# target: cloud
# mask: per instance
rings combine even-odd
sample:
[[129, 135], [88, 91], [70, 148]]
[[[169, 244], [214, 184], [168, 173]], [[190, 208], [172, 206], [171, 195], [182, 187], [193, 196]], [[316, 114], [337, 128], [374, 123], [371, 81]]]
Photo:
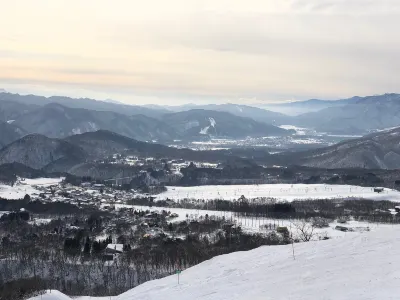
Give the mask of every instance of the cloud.
[[[108, 99], [118, 95], [128, 102], [134, 94], [144, 100], [164, 99], [189, 102], [195, 101], [251, 101], [243, 99], [256, 99], [260, 101], [314, 98], [336, 98], [398, 91], [400, 80], [397, 75], [400, 64], [400, 43], [397, 31], [400, 25], [400, 2], [392, 0], [371, 1], [367, 0], [284, 0], [280, 1], [264, 0], [201, 0], [141, 1], [129, 0], [43, 1], [14, 0], [3, 4], [6, 16], [0, 19], [0, 37], [5, 37], [0, 48], [0, 83], [19, 84], [33, 82], [45, 86], [57, 86], [59, 93], [68, 92], [72, 85], [86, 96], [109, 92]], [[25, 8], [17, 22], [12, 16], [22, 4]]]

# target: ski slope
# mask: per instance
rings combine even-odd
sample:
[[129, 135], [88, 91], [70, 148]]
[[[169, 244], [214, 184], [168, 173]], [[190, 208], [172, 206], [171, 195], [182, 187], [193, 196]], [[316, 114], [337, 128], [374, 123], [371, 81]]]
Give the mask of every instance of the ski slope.
[[[355, 299], [359, 300], [376, 299], [384, 300], [391, 299], [397, 299], [400, 292], [400, 275], [398, 250], [400, 246], [400, 226], [378, 228], [371, 232], [355, 235], [351, 235], [338, 239], [323, 241], [295, 244], [295, 261], [292, 255], [292, 246], [268, 246], [245, 252], [238, 252], [217, 257], [182, 272], [180, 276], [180, 284], [177, 283], [177, 274], [165, 278], [148, 282], [123, 294], [110, 299], [115, 300], [164, 300], [168, 299], [183, 300], [240, 300], [244, 299], [259, 300], [334, 300]], [[42, 298], [48, 300], [67, 300], [64, 298]], [[90, 299], [81, 296], [80, 300]]]
[[157, 200], [163, 200], [170, 199], [174, 200], [191, 199], [197, 199], [212, 200], [216, 199], [233, 200], [237, 199], [243, 195], [248, 199], [252, 199], [262, 197], [274, 198], [283, 201], [288, 201], [310, 199], [334, 199], [361, 198], [373, 200], [387, 200], [400, 202], [400, 192], [398, 191], [385, 188], [382, 193], [375, 193], [373, 187], [367, 187], [344, 185], [309, 184], [264, 184], [260, 185], [227, 185], [199, 186], [185, 187], [171, 186], [167, 187], [167, 191], [156, 196]]

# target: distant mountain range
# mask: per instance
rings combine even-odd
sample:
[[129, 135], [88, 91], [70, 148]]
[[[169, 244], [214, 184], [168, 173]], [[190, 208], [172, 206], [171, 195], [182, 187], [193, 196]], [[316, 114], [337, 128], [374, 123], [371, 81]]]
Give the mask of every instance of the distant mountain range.
[[[324, 132], [330, 134], [360, 135], [400, 125], [400, 94], [385, 94], [365, 97], [355, 97], [333, 101], [331, 100], [322, 100], [314, 99], [289, 103], [277, 104], [261, 104], [259, 105], [270, 110], [242, 105], [231, 104], [213, 105], [199, 105], [191, 104], [180, 106], [168, 106], [164, 107], [158, 106], [151, 106], [155, 108], [172, 110], [181, 112], [190, 109], [208, 109], [216, 111], [225, 111], [238, 116], [249, 117], [260, 122], [276, 125], [293, 125], [313, 129], [318, 132]], [[287, 113], [287, 115], [281, 113], [283, 112]], [[271, 110], [280, 111], [275, 112]]]
[[[279, 128], [266, 122], [260, 122], [248, 117], [251, 110], [257, 111], [259, 115], [265, 111], [260, 109], [247, 108], [248, 112], [242, 116], [235, 115], [228, 112], [198, 109], [173, 113], [166, 110], [133, 107], [124, 111], [125, 105], [106, 103], [111, 105], [114, 109], [110, 111], [103, 110], [102, 102], [84, 99], [66, 101], [67, 98], [54, 97], [50, 98], [31, 96], [22, 96], [11, 94], [0, 94], [0, 121], [8, 122], [20, 128], [27, 133], [38, 133], [54, 138], [62, 138], [76, 134], [101, 130], [108, 130], [139, 140], [165, 142], [176, 140], [191, 140], [199, 138], [219, 137], [230, 138], [240, 138], [251, 136], [288, 135], [294, 132]], [[70, 106], [77, 106], [75, 102], [79, 102], [84, 106], [89, 107], [85, 103], [96, 109], [78, 108]], [[143, 112], [146, 114], [136, 114], [128, 115], [129, 111], [134, 112]], [[47, 103], [51, 99], [59, 101], [56, 103]], [[115, 112], [122, 109], [124, 113]], [[265, 110], [266, 119], [269, 115]], [[68, 103], [68, 106], [58, 103]], [[30, 103], [31, 99], [34, 104]]]
[[393, 127], [400, 125], [400, 94], [388, 94], [365, 97], [355, 97], [335, 101], [313, 100], [275, 105], [275, 106], [312, 111], [295, 116], [290, 116], [251, 106], [231, 104], [222, 104], [198, 105], [190, 104], [182, 106], [135, 106], [88, 99], [73, 99], [66, 97], [52, 97], [48, 98], [31, 95], [25, 96], [7, 93], [0, 93], [0, 121], [13, 125], [13, 130], [3, 124], [0, 134], [4, 131], [3, 135], [8, 137], [0, 138], [0, 146], [20, 136], [12, 137], [10, 131], [18, 129], [22, 134], [31, 133], [37, 133], [56, 138], [62, 138], [76, 134], [101, 130], [109, 130], [142, 141], [155, 141], [166, 144], [176, 140], [191, 141], [201, 139], [208, 139], [212, 137], [234, 139], [249, 137], [278, 136], [285, 136], [295, 133], [278, 127], [282, 125], [293, 125], [299, 127], [308, 128], [318, 133], [324, 133], [334, 135], [361, 135]]
[[295, 116], [311, 112], [319, 111], [326, 108], [344, 106], [348, 104], [352, 104], [363, 98], [358, 96], [350, 98], [335, 100], [327, 100], [313, 99], [302, 101], [289, 102], [278, 104], [259, 104], [256, 106], [272, 111], [281, 113], [286, 115]]
[[129, 137], [141, 140], [149, 140], [153, 139], [164, 140], [170, 140], [176, 138], [174, 130], [157, 119], [142, 115], [137, 115], [129, 116], [113, 112], [103, 111], [98, 111], [83, 109], [66, 107], [59, 104], [52, 103], [37, 108], [24, 114], [16, 119], [13, 124], [33, 133], [39, 133], [50, 137], [61, 138], [80, 133], [96, 131], [101, 129], [113, 131]]
[[301, 115], [293, 118], [293, 123], [306, 127], [318, 128], [318, 131], [342, 134], [364, 134], [376, 130], [380, 130], [397, 126], [400, 126], [400, 94], [385, 94], [385, 95], [365, 97], [363, 98], [352, 98], [351, 103], [341, 106], [326, 108], [317, 112], [313, 112]]
[[269, 154], [268, 151], [246, 149], [234, 151], [195, 151], [187, 149], [179, 149], [158, 144], [139, 141], [108, 131], [102, 130], [69, 136], [64, 139], [49, 138], [38, 134], [27, 135], [7, 145], [0, 150], [0, 165], [18, 163], [31, 168], [48, 172], [68, 172], [76, 175], [89, 174], [102, 174], [103, 178], [108, 168], [113, 170], [113, 174], [123, 169], [107, 167], [102, 164], [97, 164], [96, 161], [102, 161], [116, 153], [146, 157], [168, 158], [198, 161], [220, 162], [234, 158], [243, 157], [262, 164], [288, 166], [294, 165], [328, 169], [351, 168], [382, 169], [400, 169], [400, 127], [393, 129], [371, 134], [359, 139], [354, 139], [331, 146], [317, 149], [299, 152], [286, 152], [278, 154]]
[[166, 109], [170, 111], [177, 112], [182, 112], [192, 110], [209, 110], [223, 112], [227, 112], [237, 116], [251, 118], [256, 121], [265, 123], [270, 124], [285, 124], [292, 119], [288, 116], [278, 112], [275, 112], [260, 108], [246, 105], [232, 104], [229, 103], [225, 104], [210, 104], [204, 105], [188, 104], [180, 106], [169, 106], [151, 105], [145, 106], [149, 108], [160, 109]]
[[116, 101], [109, 102], [105, 101], [101, 101], [85, 98], [76, 99], [72, 98], [59, 96], [47, 97], [32, 95], [23, 95], [7, 93], [0, 93], [0, 101], [9, 101], [32, 105], [42, 106], [47, 104], [56, 103], [68, 107], [99, 111], [106, 111], [113, 112], [130, 116], [133, 115], [141, 114], [152, 117], [158, 117], [169, 111], [160, 109], [150, 109], [143, 106], [131, 105], [125, 105], [121, 103], [116, 103]]

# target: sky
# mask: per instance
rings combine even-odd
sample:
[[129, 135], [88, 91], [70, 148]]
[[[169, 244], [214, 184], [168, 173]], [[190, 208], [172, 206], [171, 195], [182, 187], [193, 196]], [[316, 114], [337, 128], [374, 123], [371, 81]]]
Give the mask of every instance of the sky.
[[164, 104], [173, 105], [185, 103], [271, 103], [315, 98], [332, 99], [396, 92], [400, 92], [400, 42], [398, 30], [400, 26], [400, 1], [395, 0], [163, 0], [0, 0], [0, 88], [24, 94], [29, 93], [48, 96], [55, 95], [101, 99], [112, 99], [132, 104]]

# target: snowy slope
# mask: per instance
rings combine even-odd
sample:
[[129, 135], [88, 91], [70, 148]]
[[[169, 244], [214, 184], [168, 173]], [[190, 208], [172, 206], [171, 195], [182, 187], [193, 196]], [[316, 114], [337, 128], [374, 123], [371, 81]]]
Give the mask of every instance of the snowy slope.
[[[244, 299], [259, 300], [313, 300], [330, 299], [338, 300], [397, 299], [400, 291], [399, 279], [400, 275], [398, 250], [400, 246], [400, 227], [380, 228], [372, 232], [356, 235], [350, 235], [339, 239], [324, 241], [295, 244], [295, 260], [293, 260], [291, 245], [283, 246], [266, 246], [251, 251], [234, 253], [217, 257], [182, 272], [179, 286], [175, 275], [146, 283], [117, 297], [112, 297], [113, 300], [164, 300], [168, 299], [185, 300], [240, 300]], [[53, 300], [64, 300], [64, 298], [49, 298]]]
[[167, 191], [156, 196], [158, 201], [167, 199], [178, 200], [188, 198], [211, 200], [218, 199], [233, 200], [237, 199], [242, 195], [249, 199], [260, 197], [270, 197], [285, 201], [289, 201], [305, 199], [334, 199], [361, 198], [373, 200], [387, 200], [400, 202], [400, 192], [398, 191], [385, 188], [383, 193], [375, 193], [372, 187], [365, 187], [346, 185], [307, 184], [263, 184], [259, 185], [226, 185], [204, 186], [183, 187], [171, 186], [167, 187]]
[[31, 196], [38, 195], [41, 193], [36, 187], [39, 186], [45, 187], [46, 186], [56, 185], [61, 182], [65, 178], [47, 178], [27, 179], [23, 179], [19, 178], [17, 182], [13, 186], [2, 184], [0, 184], [0, 197], [7, 199], [19, 199], [23, 198], [27, 194]]
[[400, 245], [399, 228], [395, 228], [349, 238], [329, 241], [305, 243], [295, 245], [296, 261], [292, 259], [291, 246], [264, 247], [248, 252], [242, 252], [218, 257], [185, 271], [181, 275], [181, 285], [177, 285], [177, 277], [173, 276], [144, 284], [115, 298], [117, 300], [128, 300], [132, 299], [151, 300], [178, 299], [224, 300], [247, 299], [257, 300], [274, 299], [306, 299], [310, 300], [333, 299], [398, 299], [398, 294], [400, 290], [398, 283], [400, 271], [396, 262], [397, 250]]
[[29, 300], [71, 300], [71, 298], [60, 292], [55, 290], [47, 290], [45, 294], [44, 295], [40, 295], [32, 298], [27, 299]]

